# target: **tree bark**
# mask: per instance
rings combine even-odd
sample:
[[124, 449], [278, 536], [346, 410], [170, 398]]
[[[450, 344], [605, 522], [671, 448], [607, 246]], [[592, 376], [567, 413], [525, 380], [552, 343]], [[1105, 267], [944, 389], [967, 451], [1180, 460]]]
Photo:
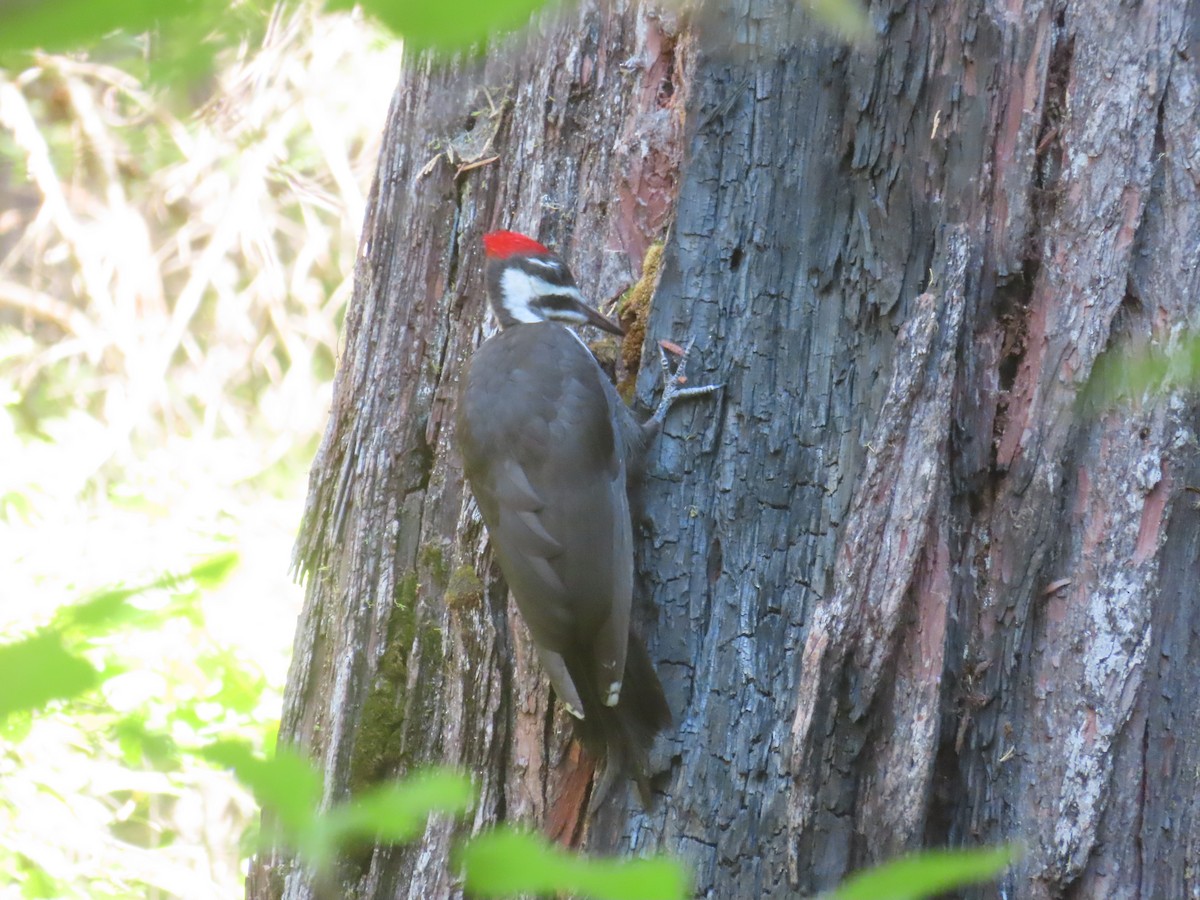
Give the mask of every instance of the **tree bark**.
[[[459, 765], [474, 775], [481, 798], [472, 822], [432, 821], [417, 845], [372, 848], [345, 860], [338, 875], [347, 896], [433, 898], [461, 894], [447, 856], [454, 837], [499, 820], [524, 820], [595, 852], [668, 850], [692, 864], [699, 897], [783, 897], [830, 887], [854, 869], [918, 847], [1022, 842], [1027, 852], [989, 898], [1200, 896], [1200, 686], [1200, 493], [1196, 399], [1179, 385], [1111, 410], [1085, 411], [1079, 401], [1097, 360], [1128, 344], [1170, 349], [1200, 318], [1200, 87], [1195, 0], [1164, 0], [1120, 7], [1097, 0], [872, 5], [873, 46], [848, 50], [819, 35], [789, 3], [733, 0], [691, 20], [623, 1], [540, 18], [526, 34], [449, 65], [409, 60], [394, 102], [367, 219], [329, 428], [314, 466], [296, 562], [307, 581], [280, 739], [306, 747], [325, 769], [327, 802], [434, 761]], [[638, 615], [676, 720], [654, 755], [660, 804], [646, 814], [623, 786], [590, 822], [583, 807], [590, 769], [553, 704], [464, 488], [450, 428], [460, 376], [485, 327], [480, 235], [500, 226], [527, 231], [559, 249], [593, 299], [610, 298], [640, 278], [645, 346], [636, 327], [622, 359], [642, 363], [635, 394], [643, 406], [654, 399], [653, 339], [696, 337], [692, 380], [724, 382], [719, 402], [689, 404], [670, 415], [637, 503]], [[304, 871], [279, 849], [254, 864], [251, 897], [316, 897]]]

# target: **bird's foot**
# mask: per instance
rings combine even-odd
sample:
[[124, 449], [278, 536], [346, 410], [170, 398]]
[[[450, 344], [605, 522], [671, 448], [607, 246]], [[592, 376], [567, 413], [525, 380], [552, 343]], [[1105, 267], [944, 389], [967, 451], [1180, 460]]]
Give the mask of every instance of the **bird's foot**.
[[[689, 354], [694, 344], [694, 338], [683, 349], [670, 342], [659, 341], [660, 362], [663, 378], [663, 395], [650, 421], [661, 425], [673, 403], [677, 400], [710, 394], [721, 388], [722, 384], [714, 384], [692, 387], [683, 387], [687, 380], [686, 371]], [[672, 369], [668, 348], [679, 356], [679, 363]]]

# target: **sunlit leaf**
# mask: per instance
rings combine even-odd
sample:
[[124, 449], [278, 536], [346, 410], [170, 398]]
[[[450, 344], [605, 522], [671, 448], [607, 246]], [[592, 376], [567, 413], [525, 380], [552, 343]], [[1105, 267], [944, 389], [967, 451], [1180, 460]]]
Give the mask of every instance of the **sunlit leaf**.
[[129, 766], [140, 766], [148, 764], [160, 772], [178, 768], [180, 750], [173, 740], [167, 735], [148, 729], [140, 717], [130, 716], [113, 723], [112, 733], [118, 744], [124, 759]]
[[514, 30], [526, 24], [534, 11], [549, 4], [547, 0], [460, 0], [452, 4], [439, 0], [362, 0], [356, 3], [351, 0], [328, 0], [327, 8], [333, 10], [351, 9], [356, 5], [404, 39], [406, 46], [417, 48], [431, 47], [445, 49], [465, 47], [501, 33]]
[[[175, 90], [185, 96], [208, 96], [207, 86], [219, 68], [219, 57], [222, 52], [235, 48], [242, 42], [252, 46], [262, 42], [273, 3], [269, 0], [193, 0], [186, 16], [174, 18], [152, 32], [149, 52], [144, 57], [144, 74], [147, 82]], [[136, 73], [136, 67], [131, 64], [127, 68]]]
[[420, 834], [430, 814], [436, 812], [458, 814], [466, 811], [473, 805], [475, 793], [470, 781], [466, 776], [448, 769], [441, 769], [418, 774], [401, 781], [388, 782], [364, 793], [350, 803], [330, 811], [327, 816], [337, 834], [344, 836], [393, 843], [408, 841]]
[[[240, 556], [231, 550], [207, 558], [188, 570], [164, 573], [141, 585], [105, 589], [93, 594], [82, 602], [65, 606], [57, 610], [52, 626], [60, 632], [81, 631], [84, 638], [95, 638], [121, 627], [156, 627], [168, 619], [180, 615], [192, 617], [196, 604], [190, 594], [192, 586], [210, 590], [225, 580], [237, 565]], [[170, 604], [158, 610], [145, 610], [131, 604], [130, 600], [155, 591], [178, 592]]]
[[69, 49], [92, 42], [117, 29], [144, 31], [165, 18], [187, 14], [197, 6], [197, 0], [175, 0], [166, 4], [160, 0], [9, 0], [0, 5], [0, 51], [33, 49], [56, 50]]
[[951, 889], [994, 879], [1012, 862], [1016, 854], [1012, 847], [928, 851], [885, 864], [854, 876], [832, 894], [832, 900], [917, 900], [935, 895]]
[[130, 617], [131, 612], [127, 603], [128, 599], [138, 594], [141, 589], [127, 588], [115, 588], [99, 592], [83, 602], [62, 607], [57, 613], [55, 619], [56, 627], [65, 629], [75, 625], [82, 628], [90, 634], [94, 634], [122, 624]]
[[178, 577], [193, 580], [201, 589], [210, 590], [219, 586], [229, 578], [239, 562], [239, 554], [232, 550], [216, 554], [203, 561]]
[[[244, 39], [260, 40], [270, 10], [267, 0], [37, 0], [8, 0], [0, 3], [0, 54], [88, 49], [103, 57], [125, 61], [127, 68], [160, 85], [184, 89], [212, 75], [217, 54]], [[146, 33], [153, 34], [153, 50], [146, 54], [144, 46], [125, 46]]]
[[16, 853], [16, 861], [19, 871], [19, 878], [22, 887], [21, 896], [26, 897], [56, 897], [63, 896], [67, 893], [66, 886], [52, 875], [35, 860], [22, 853]]
[[22, 641], [0, 646], [0, 720], [18, 710], [37, 710], [52, 700], [74, 697], [96, 686], [101, 680], [100, 673], [87, 661], [67, 651], [59, 634], [50, 629]]
[[257, 707], [266, 688], [266, 683], [262, 673], [244, 664], [230, 650], [202, 655], [197, 661], [200, 668], [212, 683], [219, 685], [219, 689], [207, 697], [211, 701], [219, 704], [228, 712], [249, 714]]
[[665, 858], [616, 860], [593, 859], [554, 847], [541, 836], [504, 828], [474, 837], [461, 852], [467, 890], [475, 896], [489, 898], [561, 892], [594, 900], [674, 900], [689, 896], [688, 878], [680, 862]]
[[351, 802], [321, 813], [322, 778], [316, 767], [298, 752], [281, 747], [270, 760], [257, 756], [247, 744], [227, 740], [203, 748], [198, 754], [210, 762], [231, 768], [239, 781], [250, 789], [261, 806], [274, 814], [287, 840], [314, 870], [324, 869], [337, 851], [352, 843], [378, 841], [396, 843], [410, 840], [419, 835], [432, 812], [462, 813], [474, 803], [474, 790], [468, 778], [449, 769], [432, 770], [404, 780], [381, 785]]
[[314, 765], [298, 752], [285, 748], [279, 748], [271, 759], [264, 759], [256, 755], [246, 743], [233, 741], [222, 741], [203, 748], [199, 754], [210, 762], [232, 769], [237, 779], [251, 791], [261, 806], [274, 812], [282, 826], [292, 834], [303, 834], [311, 829], [320, 804], [322, 792], [322, 777]]

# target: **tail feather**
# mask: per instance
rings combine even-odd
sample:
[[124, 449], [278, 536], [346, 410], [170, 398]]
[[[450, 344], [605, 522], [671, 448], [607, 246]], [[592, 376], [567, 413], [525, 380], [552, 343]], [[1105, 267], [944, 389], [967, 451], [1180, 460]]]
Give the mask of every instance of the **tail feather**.
[[[652, 805], [648, 753], [657, 734], [671, 724], [671, 716], [661, 684], [644, 645], [631, 629], [620, 698], [615, 707], [604, 706], [594, 679], [593, 668], [587, 655], [568, 655], [567, 666], [584, 708], [584, 719], [574, 721], [576, 733], [589, 753], [605, 760], [606, 772], [602, 781], [605, 790], [616, 772], [622, 773], [636, 782], [643, 807], [649, 809]], [[594, 801], [602, 798], [603, 790], [598, 789]]]

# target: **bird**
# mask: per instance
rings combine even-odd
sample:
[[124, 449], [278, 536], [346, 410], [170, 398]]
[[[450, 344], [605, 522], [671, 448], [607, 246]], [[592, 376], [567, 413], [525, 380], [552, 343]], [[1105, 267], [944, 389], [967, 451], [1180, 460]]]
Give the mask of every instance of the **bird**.
[[664, 395], [654, 413], [642, 423], [621, 398], [585, 343], [569, 326], [592, 326], [620, 337], [622, 326], [588, 306], [564, 259], [536, 240], [512, 230], [484, 234], [486, 294], [499, 330], [473, 353], [461, 390], [456, 417], [456, 436], [465, 474], [487, 530], [492, 549], [556, 695], [575, 720], [575, 731], [588, 752], [604, 760], [604, 774], [593, 787], [589, 808], [594, 810], [620, 773], [635, 781], [644, 808], [652, 807], [648, 754], [656, 736], [672, 722], [663, 688], [644, 645], [630, 624], [634, 579], [632, 526], [627, 488], [641, 471], [650, 446], [675, 400], [714, 392], [720, 385], [683, 387], [690, 344], [674, 368], [660, 345]]

